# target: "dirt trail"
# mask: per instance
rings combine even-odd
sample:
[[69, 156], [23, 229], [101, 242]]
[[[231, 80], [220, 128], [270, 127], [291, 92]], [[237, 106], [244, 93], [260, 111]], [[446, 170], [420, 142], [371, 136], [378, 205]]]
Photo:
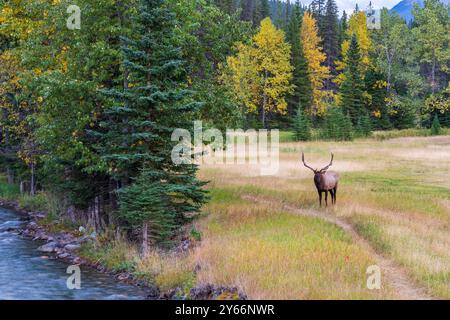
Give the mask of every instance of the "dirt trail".
[[276, 205], [277, 209], [281, 209], [296, 214], [310, 217], [319, 218], [336, 225], [343, 229], [347, 234], [351, 236], [354, 241], [363, 248], [375, 259], [376, 263], [382, 270], [382, 277], [387, 280], [390, 285], [395, 291], [400, 299], [409, 300], [432, 300], [433, 298], [425, 288], [419, 287], [411, 280], [404, 269], [393, 261], [376, 252], [369, 242], [358, 234], [352, 225], [344, 219], [332, 215], [326, 211], [322, 211], [311, 209], [301, 209], [294, 206], [282, 203], [272, 199], [250, 195], [243, 195], [242, 199], [273, 206]]

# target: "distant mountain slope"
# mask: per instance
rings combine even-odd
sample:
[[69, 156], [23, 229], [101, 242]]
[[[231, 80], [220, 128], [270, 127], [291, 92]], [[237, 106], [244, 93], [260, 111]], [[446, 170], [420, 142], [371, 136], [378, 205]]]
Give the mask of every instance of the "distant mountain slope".
[[[414, 17], [412, 13], [413, 8], [416, 3], [423, 7], [424, 3], [424, 0], [403, 0], [391, 9], [391, 11], [396, 12], [403, 18], [408, 22], [414, 19]], [[450, 0], [441, 0], [444, 4], [449, 5], [450, 5]]]

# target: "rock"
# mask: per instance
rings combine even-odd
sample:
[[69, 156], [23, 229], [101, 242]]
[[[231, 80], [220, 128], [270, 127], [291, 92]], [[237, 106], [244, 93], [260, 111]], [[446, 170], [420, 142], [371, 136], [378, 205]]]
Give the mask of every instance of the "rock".
[[150, 300], [155, 300], [159, 299], [160, 295], [160, 293], [159, 289], [155, 286], [149, 286], [147, 290], [147, 299]]
[[58, 246], [59, 245], [55, 242], [52, 242], [48, 243], [39, 247], [37, 250], [42, 251], [40, 252], [45, 252], [50, 253], [55, 251]]
[[117, 279], [120, 281], [128, 280], [130, 277], [131, 276], [127, 273], [122, 273], [118, 275], [117, 274]]
[[69, 253], [65, 252], [64, 253], [58, 254], [58, 258], [63, 259], [67, 258], [71, 255]]
[[81, 246], [78, 244], [68, 244], [64, 246], [64, 249], [70, 251], [74, 251], [80, 249]]
[[78, 230], [80, 233], [83, 233], [87, 230], [82, 226], [80, 226]]
[[195, 300], [246, 300], [247, 296], [243, 293], [236, 287], [230, 287], [216, 286], [209, 284], [202, 284], [190, 290], [190, 299]]
[[79, 257], [75, 257], [77, 258], [74, 258], [72, 262], [74, 263], [72, 264], [77, 264], [78, 265], [82, 263], [82, 259]]
[[38, 229], [38, 226], [36, 222], [31, 222], [26, 226], [30, 229]]

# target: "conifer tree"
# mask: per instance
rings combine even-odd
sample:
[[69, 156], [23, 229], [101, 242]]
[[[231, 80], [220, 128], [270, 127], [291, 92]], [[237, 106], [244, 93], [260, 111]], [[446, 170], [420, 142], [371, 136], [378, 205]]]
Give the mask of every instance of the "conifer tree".
[[[329, 69], [332, 76], [336, 75], [336, 70], [335, 61], [339, 55], [339, 36], [338, 13], [338, 9], [335, 0], [328, 0], [325, 7], [323, 45], [324, 52], [327, 57], [325, 64]], [[330, 89], [332, 84], [331, 77], [326, 81], [326, 88]]]
[[142, 241], [143, 254], [147, 253], [148, 245], [148, 237], [158, 240], [165, 240], [182, 224], [187, 220], [185, 214], [197, 212], [205, 199], [205, 195], [201, 188], [204, 184], [195, 178], [196, 166], [189, 164], [174, 164], [171, 157], [176, 142], [171, 141], [172, 132], [178, 128], [187, 129], [193, 125], [189, 121], [189, 115], [198, 109], [199, 104], [188, 99], [191, 93], [186, 87], [185, 72], [180, 56], [180, 52], [174, 45], [173, 30], [175, 26], [174, 15], [164, 6], [164, 0], [141, 0], [136, 30], [135, 39], [124, 38], [123, 52], [127, 73], [124, 88], [103, 91], [107, 96], [113, 98], [115, 105], [106, 111], [107, 117], [101, 124], [102, 129], [99, 150], [109, 167], [109, 173], [123, 186], [119, 192], [120, 217], [129, 225], [133, 227], [142, 226]]
[[434, 135], [440, 135], [442, 130], [441, 127], [439, 119], [437, 113], [436, 113], [434, 117], [434, 118], [431, 129], [431, 134]]
[[363, 80], [361, 76], [360, 65], [361, 62], [359, 46], [355, 35], [353, 35], [351, 41], [349, 49], [345, 58], [346, 63], [345, 74], [345, 79], [340, 88], [341, 104], [345, 113], [348, 113], [353, 123], [356, 124], [358, 120], [365, 112], [364, 107], [363, 88]]
[[322, 134], [325, 139], [329, 139], [339, 141], [348, 141], [353, 139], [353, 126], [349, 116], [344, 114], [342, 108], [338, 107], [331, 107], [328, 113], [325, 118], [323, 131]]
[[370, 118], [368, 114], [366, 114], [358, 118], [357, 123], [355, 130], [355, 131], [359, 136], [366, 137], [370, 136], [372, 132], [372, 126]]
[[311, 132], [311, 123], [308, 117], [304, 112], [302, 107], [300, 105], [297, 110], [297, 112], [293, 120], [293, 123], [292, 128], [294, 132], [295, 140], [298, 141], [307, 141], [311, 140], [312, 135]]
[[288, 42], [290, 43], [292, 48], [291, 53], [291, 62], [294, 68], [292, 82], [295, 86], [294, 90], [289, 99], [289, 111], [292, 116], [297, 108], [300, 104], [304, 110], [309, 110], [311, 103], [312, 88], [308, 72], [308, 63], [304, 55], [302, 39], [300, 35], [301, 25], [301, 9], [298, 2], [294, 7], [288, 30], [287, 37]]

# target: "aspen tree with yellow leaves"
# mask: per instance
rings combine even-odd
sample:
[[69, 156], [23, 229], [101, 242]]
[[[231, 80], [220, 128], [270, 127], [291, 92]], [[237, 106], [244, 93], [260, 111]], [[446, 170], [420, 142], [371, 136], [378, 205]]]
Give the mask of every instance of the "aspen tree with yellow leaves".
[[325, 82], [330, 76], [330, 71], [328, 67], [324, 65], [326, 58], [326, 56], [320, 46], [321, 39], [318, 35], [318, 29], [316, 21], [308, 11], [304, 14], [300, 37], [302, 38], [304, 53], [305, 57], [308, 63], [308, 69], [312, 90], [312, 99], [311, 108], [307, 111], [312, 115], [323, 116], [327, 110], [328, 101], [332, 96], [332, 92], [330, 91], [323, 90]]
[[285, 35], [283, 31], [277, 29], [273, 24], [270, 18], [266, 18], [261, 23], [259, 32], [255, 35], [250, 44], [240, 44], [237, 46], [238, 52], [236, 56], [227, 57], [227, 66], [222, 75], [222, 80], [226, 82], [231, 86], [238, 101], [246, 108], [246, 113], [258, 112], [261, 118], [262, 126], [266, 127], [268, 113], [277, 113], [284, 114], [287, 108], [286, 95], [292, 92], [293, 86], [290, 82], [293, 76], [293, 68], [290, 61], [291, 47], [285, 40]]

